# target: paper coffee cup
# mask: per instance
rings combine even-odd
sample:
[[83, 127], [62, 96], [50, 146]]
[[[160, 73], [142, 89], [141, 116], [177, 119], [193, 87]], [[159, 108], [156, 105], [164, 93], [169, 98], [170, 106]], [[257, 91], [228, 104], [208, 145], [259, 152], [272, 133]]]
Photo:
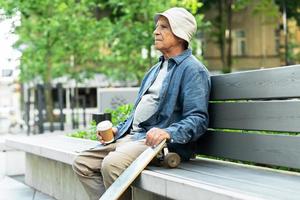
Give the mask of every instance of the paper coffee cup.
[[107, 121], [103, 121], [99, 123], [98, 123], [97, 127], [96, 131], [97, 129], [97, 134], [99, 134], [102, 138], [103, 139], [105, 144], [107, 144], [113, 142], [114, 138], [113, 132], [112, 129], [112, 123], [110, 121], [106, 120]]

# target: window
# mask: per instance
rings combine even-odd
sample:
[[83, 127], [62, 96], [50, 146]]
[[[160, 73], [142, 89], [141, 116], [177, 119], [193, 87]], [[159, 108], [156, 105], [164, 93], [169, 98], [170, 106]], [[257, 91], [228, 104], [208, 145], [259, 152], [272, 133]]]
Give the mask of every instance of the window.
[[244, 56], [246, 53], [246, 44], [245, 31], [241, 30], [233, 30], [232, 33], [232, 51], [233, 55], [238, 56]]
[[9, 69], [3, 69], [2, 72], [2, 77], [11, 77], [13, 73], [13, 70]]
[[[78, 88], [78, 100], [79, 100], [78, 104], [79, 108], [93, 108], [97, 107], [97, 88]], [[54, 105], [55, 108], [59, 108], [58, 90], [57, 88], [53, 88], [52, 90], [52, 94]], [[66, 107], [66, 89], [63, 88], [63, 105], [65, 109]], [[74, 103], [74, 107], [75, 105], [75, 96], [71, 96], [71, 103]]]

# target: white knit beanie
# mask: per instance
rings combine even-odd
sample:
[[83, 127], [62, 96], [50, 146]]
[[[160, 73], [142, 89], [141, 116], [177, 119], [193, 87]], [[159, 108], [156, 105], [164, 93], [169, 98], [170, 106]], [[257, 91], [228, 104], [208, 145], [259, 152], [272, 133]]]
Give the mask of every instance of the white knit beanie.
[[196, 31], [197, 30], [197, 26], [196, 21], [193, 15], [185, 9], [183, 8], [178, 7], [174, 7], [169, 9], [162, 13], [157, 13], [154, 18], [156, 24], [157, 22], [159, 17], [162, 16], [166, 17], [168, 20], [173, 34], [182, 39], [183, 39], [189, 43], [191, 41], [192, 37]]

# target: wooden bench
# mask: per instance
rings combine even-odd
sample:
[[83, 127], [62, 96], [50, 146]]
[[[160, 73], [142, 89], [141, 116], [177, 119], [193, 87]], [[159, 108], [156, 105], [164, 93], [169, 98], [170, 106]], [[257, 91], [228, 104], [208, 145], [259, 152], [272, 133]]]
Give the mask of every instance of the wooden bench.
[[[300, 136], [296, 134], [300, 131], [300, 66], [294, 66], [221, 75], [212, 76], [212, 90], [210, 106], [210, 129], [199, 141], [197, 147], [197, 153], [205, 156], [199, 157], [187, 163], [183, 163], [176, 169], [168, 169], [153, 167], [148, 167], [133, 184], [133, 199], [182, 199], [186, 200], [193, 199], [250, 199], [282, 199], [295, 200], [300, 198], [300, 173], [267, 168], [261, 165], [271, 165], [287, 167], [300, 171]], [[86, 195], [71, 169], [71, 164], [78, 151], [94, 146], [96, 142], [57, 136], [52, 134], [36, 136], [28, 138], [11, 138], [6, 140], [6, 144], [14, 148], [20, 149], [26, 152], [26, 168], [25, 181], [30, 185], [58, 199], [87, 199]], [[236, 163], [215, 159], [216, 157], [237, 160], [259, 164], [259, 166]]]
[[[139, 179], [134, 184], [134, 191], [136, 199], [182, 199], [186, 200], [205, 199], [268, 199], [272, 200], [277, 199], [300, 200], [300, 173], [265, 168], [260, 166], [280, 166], [300, 171], [300, 126], [300, 65], [277, 68], [212, 76], [212, 89], [210, 101], [210, 130], [199, 141], [197, 147], [197, 153], [206, 156], [181, 165], [176, 169], [167, 169], [151, 167], [143, 172]], [[250, 162], [259, 166], [252, 166], [212, 159], [206, 157], [215, 157]]]

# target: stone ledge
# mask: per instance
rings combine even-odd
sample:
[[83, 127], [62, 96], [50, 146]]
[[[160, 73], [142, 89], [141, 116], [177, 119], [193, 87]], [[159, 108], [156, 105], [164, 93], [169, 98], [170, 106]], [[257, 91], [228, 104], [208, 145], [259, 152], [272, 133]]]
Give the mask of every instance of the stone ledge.
[[1, 137], [0, 138], [0, 152], [10, 151], [11, 150], [15, 150], [12, 148], [7, 146], [5, 142], [7, 137], [9, 136], [3, 136]]
[[11, 136], [6, 139], [5, 144], [10, 147], [16, 149], [26, 152], [26, 159], [25, 180], [26, 184], [44, 193], [54, 197], [57, 199], [66, 200], [77, 200], [88, 199], [88, 196], [73, 171], [71, 165], [74, 159], [79, 152], [96, 146], [99, 142], [83, 139], [79, 139], [65, 136], [66, 132], [56, 132], [39, 135], [31, 136]]
[[5, 142], [7, 146], [33, 154], [61, 162], [68, 164], [72, 164], [74, 159], [79, 152], [93, 147], [99, 143], [97, 141], [93, 141], [84, 139], [73, 138], [64, 135], [67, 133], [61, 132], [57, 133], [49, 133], [40, 135], [30, 136], [12, 136], [7, 138]]
[[35, 155], [30, 153], [26, 153], [26, 164], [25, 183], [30, 186], [34, 188], [59, 200], [82, 200], [89, 199], [88, 196], [76, 175], [74, 173], [72, 169], [71, 165], [54, 160]]

